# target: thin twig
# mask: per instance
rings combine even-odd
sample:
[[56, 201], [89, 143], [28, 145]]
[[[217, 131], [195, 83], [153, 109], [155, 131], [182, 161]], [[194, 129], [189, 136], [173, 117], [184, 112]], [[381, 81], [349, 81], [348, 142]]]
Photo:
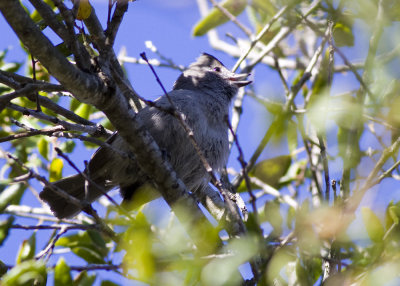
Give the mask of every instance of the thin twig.
[[239, 67], [243, 61], [249, 55], [252, 50], [265, 34], [267, 34], [270, 29], [275, 22], [286, 12], [290, 5], [286, 5], [280, 9], [271, 19], [257, 35], [255, 39], [250, 43], [250, 47], [248, 49], [237, 61], [232, 69], [234, 73]]
[[84, 70], [89, 70], [91, 64], [90, 61], [91, 58], [88, 52], [78, 40], [75, 31], [75, 18], [71, 10], [66, 7], [64, 3], [60, 0], [53, 0], [54, 4], [56, 5], [65, 21], [68, 37], [68, 41], [67, 43], [69, 47], [74, 55], [76, 62], [79, 67]]
[[[108, 21], [106, 33], [105, 31], [106, 36], [107, 34], [106, 40], [106, 44], [110, 49], [113, 47], [116, 36], [121, 23], [124, 16], [128, 8], [128, 5], [129, 1], [127, 0], [118, 0], [120, 1], [116, 1], [116, 5], [111, 21]], [[110, 12], [110, 5], [109, 7], [109, 14]]]
[[58, 17], [49, 5], [43, 1], [39, 0], [29, 0], [31, 3], [39, 13], [43, 19], [45, 23], [45, 25], [50, 27], [58, 36], [66, 42], [69, 39], [66, 27], [63, 22], [56, 18]]
[[247, 172], [246, 171], [247, 163], [245, 162], [243, 152], [238, 140], [237, 134], [234, 131], [229, 121], [229, 117], [226, 117], [225, 120], [228, 127], [234, 139], [233, 142], [235, 143], [238, 150], [239, 154], [238, 160], [242, 168], [242, 170], [246, 185], [248, 192], [251, 198], [251, 202], [255, 219], [257, 223], [259, 226], [258, 213], [256, 205], [256, 198], [252, 190], [251, 183]]
[[0, 96], [0, 111], [12, 100], [18, 97], [25, 96], [29, 97], [30, 94], [35, 93], [37, 94], [38, 91], [61, 91], [65, 89], [62, 86], [58, 85], [51, 84], [39, 82], [35, 83], [31, 83], [25, 84], [22, 86], [23, 84], [14, 83], [11, 87], [16, 89], [15, 91], [4, 95]]
[[97, 137], [105, 133], [109, 133], [101, 126], [91, 126], [71, 123], [60, 119], [56, 117], [47, 115], [41, 112], [37, 112], [36, 110], [33, 110], [23, 107], [11, 103], [7, 106], [12, 109], [20, 112], [25, 115], [29, 115], [42, 120], [48, 121], [54, 124], [61, 125], [67, 130], [72, 131], [86, 132], [92, 136]]
[[252, 35], [252, 31], [243, 24], [240, 22], [239, 22], [237, 18], [225, 8], [218, 3], [214, 0], [210, 0], [210, 1], [213, 5], [215, 7], [223, 13], [227, 18], [234, 23], [250, 38]]
[[[37, 81], [36, 76], [36, 63], [39, 62], [35, 60], [33, 55], [31, 53], [31, 57], [32, 73], [32, 78], [34, 83], [38, 82]], [[42, 111], [40, 104], [39, 95], [37, 91], [33, 94], [35, 94], [36, 106], [36, 111], [40, 112], [41, 111]]]
[[[323, 50], [326, 41], [328, 36], [328, 28], [325, 33], [325, 36], [320, 46], [316, 50], [307, 67], [299, 81], [296, 85], [292, 86], [290, 93], [287, 95], [287, 99], [282, 111], [276, 118], [270, 126], [263, 138], [250, 159], [247, 166], [247, 172], [251, 170], [255, 164], [258, 158], [261, 154], [272, 137], [281, 125], [283, 120], [290, 114], [293, 103], [296, 96], [299, 91], [306, 81], [310, 80], [312, 70], [313, 70], [316, 63]], [[243, 175], [242, 174], [234, 179], [233, 185], [237, 188], [243, 179]]]
[[41, 176], [21, 162], [18, 158], [13, 155], [7, 152], [7, 156], [10, 160], [11, 159], [21, 167], [26, 170], [30, 173], [31, 177], [41, 182], [47, 187], [54, 191], [69, 202], [70, 203], [80, 208], [83, 208], [83, 204], [77, 199], [76, 198], [71, 196], [66, 192], [48, 181], [47, 179], [42, 176]]
[[375, 165], [373, 169], [368, 176], [364, 184], [357, 190], [354, 193], [346, 202], [346, 210], [350, 212], [354, 212], [357, 208], [366, 192], [368, 190], [372, 187], [377, 184], [392, 172], [400, 163], [400, 162], [396, 162], [389, 170], [377, 178], [376, 178], [381, 169], [386, 162], [393, 154], [399, 150], [400, 146], [400, 136], [394, 143], [383, 151], [378, 161]]
[[290, 92], [290, 90], [287, 83], [285, 78], [282, 72], [282, 70], [280, 66], [279, 61], [276, 55], [274, 55], [273, 58], [274, 58], [275, 66], [276, 70], [277, 70], [282, 83], [286, 94], [289, 94]]
[[69, 230], [68, 226], [64, 225], [60, 227], [60, 229], [56, 236], [54, 236], [50, 243], [40, 252], [35, 256], [35, 259], [40, 259], [47, 254], [47, 259], [49, 259], [52, 254], [54, 250], [55, 245], [59, 238]]
[[68, 230], [78, 230], [99, 229], [98, 225], [94, 224], [85, 224], [67, 225], [63, 224], [43, 225], [25, 225], [15, 224], [10, 227], [11, 228], [15, 229], [28, 230], [60, 230], [64, 228]]

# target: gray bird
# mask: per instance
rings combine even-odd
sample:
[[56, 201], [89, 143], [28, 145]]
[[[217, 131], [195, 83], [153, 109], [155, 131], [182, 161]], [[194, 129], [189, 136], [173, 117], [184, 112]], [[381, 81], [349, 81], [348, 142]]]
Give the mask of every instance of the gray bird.
[[[219, 172], [227, 162], [228, 154], [228, 127], [225, 119], [228, 115], [230, 102], [240, 87], [248, 85], [251, 81], [246, 80], [248, 74], [235, 74], [228, 70], [221, 62], [211, 55], [204, 53], [181, 74], [175, 83], [169, 95], [178, 111], [184, 114], [186, 122], [194, 132], [194, 137], [208, 162], [215, 172]], [[193, 192], [207, 186], [210, 179], [184, 129], [175, 117], [155, 107], [146, 107], [137, 114], [145, 127], [152, 136], [169, 161], [179, 177], [189, 190]], [[130, 154], [128, 146], [121, 137], [115, 134], [108, 141], [114, 148], [128, 153], [132, 159], [124, 159], [109, 148], [99, 148], [93, 155], [85, 172], [96, 183], [108, 191], [119, 185], [124, 201], [135, 200], [135, 193], [144, 185], [151, 183], [150, 179], [142, 172], [134, 159], [134, 154]], [[51, 209], [58, 218], [66, 218], [74, 216], [82, 210], [75, 206], [46, 186], [40, 194], [40, 198], [49, 204]], [[82, 175], [78, 174], [58, 181], [54, 184], [72, 196], [82, 201], [85, 199], [85, 180]], [[97, 187], [89, 184], [86, 200], [92, 202], [104, 194]], [[164, 95], [156, 100], [156, 104], [164, 108], [171, 107], [168, 98]]]

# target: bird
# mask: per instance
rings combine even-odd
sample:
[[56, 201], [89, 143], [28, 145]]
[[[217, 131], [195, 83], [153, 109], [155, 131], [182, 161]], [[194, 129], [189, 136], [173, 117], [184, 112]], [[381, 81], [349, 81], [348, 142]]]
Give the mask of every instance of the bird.
[[[237, 74], [228, 70], [216, 57], [203, 52], [176, 80], [171, 91], [155, 100], [155, 106], [147, 106], [140, 110], [137, 115], [146, 129], [152, 136], [162, 152], [168, 160], [180, 179], [192, 193], [208, 186], [211, 179], [200, 159], [187, 133], [177, 118], [164, 110], [172, 107], [170, 100], [192, 130], [195, 141], [208, 163], [215, 172], [220, 172], [227, 162], [229, 150], [228, 127], [226, 120], [229, 114], [229, 107], [232, 100], [237, 93], [239, 88], [252, 83], [247, 79], [250, 74]], [[135, 200], [135, 195], [141, 187], [153, 184], [149, 177], [141, 170], [127, 144], [116, 132], [107, 141], [113, 148], [99, 147], [92, 156], [84, 172], [94, 184], [88, 183], [82, 174], [73, 175], [51, 183], [81, 201], [93, 202], [111, 189], [119, 187], [124, 201]], [[40, 198], [49, 205], [54, 215], [60, 219], [73, 217], [83, 210], [66, 199], [49, 186], [45, 186], [40, 194]], [[128, 158], [117, 154], [113, 149], [128, 153]], [[102, 190], [97, 187], [101, 186]]]

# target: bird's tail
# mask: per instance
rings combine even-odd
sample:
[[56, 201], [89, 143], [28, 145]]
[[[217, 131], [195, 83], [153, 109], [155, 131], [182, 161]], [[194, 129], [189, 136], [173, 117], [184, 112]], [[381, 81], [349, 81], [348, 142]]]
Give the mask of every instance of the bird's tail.
[[[41, 193], [40, 192], [40, 197], [43, 201], [47, 202], [55, 216], [61, 219], [64, 218], [68, 218], [74, 216], [82, 210], [79, 206], [71, 203], [63, 197], [49, 187], [45, 187]], [[73, 197], [77, 198], [79, 201], [83, 201], [85, 198], [85, 180], [83, 176], [78, 174], [63, 179], [53, 183], [54, 185], [63, 190], [67, 193]], [[97, 187], [89, 184], [88, 189], [88, 198], [86, 198], [89, 203], [92, 202], [105, 193]], [[107, 191], [111, 188], [104, 190]], [[104, 186], [103, 184], [100, 185]]]

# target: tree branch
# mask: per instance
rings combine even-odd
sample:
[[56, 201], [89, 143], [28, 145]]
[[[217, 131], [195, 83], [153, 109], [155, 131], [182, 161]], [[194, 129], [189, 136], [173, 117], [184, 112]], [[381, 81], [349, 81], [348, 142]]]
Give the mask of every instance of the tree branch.
[[11, 0], [9, 1], [0, 1], [0, 10], [6, 20], [11, 27], [25, 46], [27, 46], [32, 53], [60, 83], [75, 95], [78, 94], [82, 102], [93, 104], [94, 102], [98, 105], [102, 106], [105, 102], [100, 102], [95, 95], [107, 93], [108, 87], [104, 85], [102, 81], [97, 76], [80, 71], [77, 67], [73, 65], [66, 59], [62, 53], [58, 51], [46, 36], [38, 28], [17, 0]]
[[129, 1], [127, 0], [118, 0], [111, 20], [105, 32], [106, 36], [107, 35], [105, 43], [110, 49], [113, 47], [116, 36], [121, 23], [123, 18], [125, 14], [128, 9], [128, 5]]

